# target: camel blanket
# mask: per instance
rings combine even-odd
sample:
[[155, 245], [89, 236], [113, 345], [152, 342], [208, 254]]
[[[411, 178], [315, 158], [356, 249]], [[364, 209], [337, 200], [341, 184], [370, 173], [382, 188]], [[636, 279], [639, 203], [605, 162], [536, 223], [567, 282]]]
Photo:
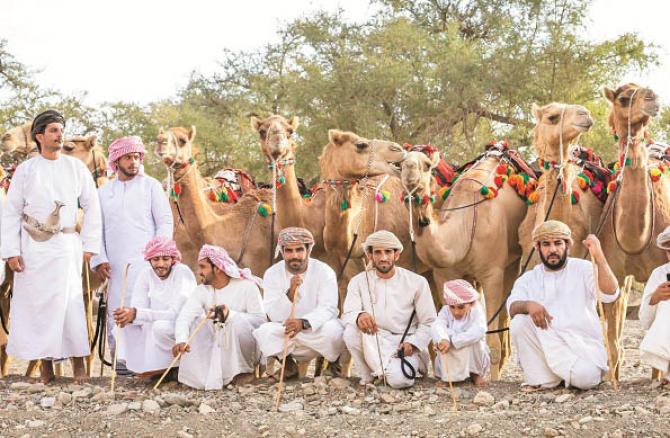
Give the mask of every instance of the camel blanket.
[[[17, 168], [10, 187], [2, 220], [2, 257], [6, 259], [15, 256], [22, 256], [25, 266], [24, 272], [14, 274], [14, 291], [11, 303], [10, 318], [12, 322], [8, 345], [8, 353], [24, 360], [51, 358], [81, 357], [89, 354], [89, 349], [81, 280], [82, 270], [82, 251], [98, 253], [101, 245], [101, 221], [98, 197], [90, 172], [80, 160], [61, 155], [57, 160], [50, 160], [38, 156], [21, 163]], [[44, 222], [53, 210], [57, 199], [65, 204], [60, 211], [60, 222], [63, 227], [75, 227], [79, 204], [85, 213], [81, 234], [69, 234], [59, 233], [46, 242], [36, 242], [21, 228], [23, 213]]]

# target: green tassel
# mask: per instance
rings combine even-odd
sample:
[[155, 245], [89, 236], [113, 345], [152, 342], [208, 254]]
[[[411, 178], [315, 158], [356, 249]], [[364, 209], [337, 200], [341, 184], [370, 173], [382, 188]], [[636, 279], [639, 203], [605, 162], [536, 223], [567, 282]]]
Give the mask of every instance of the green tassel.
[[615, 132], [614, 137], [615, 142], [618, 142], [619, 141], [619, 137]]
[[486, 186], [482, 186], [480, 190], [480, 194], [484, 196], [488, 195], [489, 191], [489, 188]]
[[632, 162], [631, 158], [626, 158], [625, 161], [624, 166], [630, 166]]
[[278, 179], [278, 181], [280, 185], [284, 185], [286, 181], [284, 176], [280, 176]]
[[341, 206], [341, 210], [343, 211], [347, 211], [345, 210], [349, 209], [349, 204], [346, 198], [342, 200]]
[[546, 161], [544, 163], [544, 168], [545, 170], [549, 170], [550, 166], [550, 163]]
[[578, 203], [576, 202], [578, 202], [576, 197], [575, 196], [574, 191], [571, 195], [571, 202], [573, 205]]

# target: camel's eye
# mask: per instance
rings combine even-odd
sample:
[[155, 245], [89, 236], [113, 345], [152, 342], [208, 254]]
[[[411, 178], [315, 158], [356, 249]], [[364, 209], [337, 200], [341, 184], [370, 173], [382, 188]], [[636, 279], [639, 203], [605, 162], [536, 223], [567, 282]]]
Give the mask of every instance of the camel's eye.
[[186, 139], [182, 138], [179, 138], [179, 142], [181, 146], [182, 144], [182, 146], [186, 144], [187, 143]]
[[628, 106], [630, 102], [630, 98], [628, 97], [622, 96], [618, 98], [619, 101], [622, 106]]
[[431, 168], [431, 163], [427, 162], [424, 161], [422, 164], [423, 172], [429, 172]]
[[288, 136], [291, 136], [293, 133], [294, 132], [293, 129], [289, 128], [288, 127], [287, 132]]
[[550, 115], [546, 118], [553, 124], [556, 123], [559, 119], [560, 115], [558, 114], [552, 114], [554, 115]]
[[357, 142], [355, 145], [358, 151], [361, 152], [365, 150], [368, 146], [368, 144], [364, 142]]
[[267, 132], [265, 129], [260, 129], [259, 132], [261, 138], [264, 139], [266, 138]]

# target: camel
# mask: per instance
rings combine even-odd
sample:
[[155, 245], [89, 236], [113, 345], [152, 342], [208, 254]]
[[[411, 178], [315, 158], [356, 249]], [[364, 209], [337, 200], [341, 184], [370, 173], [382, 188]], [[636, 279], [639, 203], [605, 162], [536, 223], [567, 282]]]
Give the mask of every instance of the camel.
[[[670, 182], [659, 169], [659, 165], [666, 166], [659, 159], [649, 157], [645, 143], [645, 129], [660, 110], [658, 97], [653, 90], [630, 82], [614, 90], [605, 87], [604, 94], [611, 105], [608, 121], [618, 143], [620, 154], [618, 175], [608, 188], [609, 193], [602, 220], [604, 224], [600, 239], [609, 263], [622, 287], [620, 299], [605, 308], [608, 324], [608, 335], [610, 343], [610, 360], [616, 365], [613, 376], [617, 379], [623, 356], [623, 349], [620, 343], [624, 325], [630, 281], [625, 278], [630, 275], [640, 282], [645, 282], [654, 268], [667, 262], [667, 255], [654, 244], [656, 236], [670, 224]], [[654, 177], [654, 171], [658, 172], [658, 177]]]
[[107, 174], [108, 161], [103, 148], [97, 142], [97, 138], [94, 134], [90, 136], [76, 136], [65, 141], [63, 147], [63, 154], [71, 156], [80, 159], [88, 167], [92, 174], [96, 183], [96, 187], [99, 187], [108, 181]]
[[[526, 213], [526, 204], [514, 188], [502, 186], [497, 189], [493, 186], [495, 178], [502, 178], [499, 168], [507, 174], [508, 162], [497, 149], [491, 149], [462, 174], [453, 185], [441, 209], [436, 208], [431, 199], [433, 183], [432, 170], [439, 162], [439, 152], [433, 151], [427, 152], [411, 151], [401, 165], [401, 181], [412, 196], [405, 205], [411, 211], [418, 258], [432, 269], [436, 283], [440, 285], [448, 280], [462, 278], [477, 282], [483, 288], [488, 320], [494, 319], [490, 327], [495, 329], [506, 327], [509, 318], [503, 303], [517, 276], [521, 251], [517, 238], [517, 230]], [[489, 335], [487, 340], [491, 350], [491, 379], [497, 380], [510, 352], [509, 336], [506, 331]], [[487, 193], [496, 193], [495, 197], [483, 195], [484, 186]]]
[[29, 158], [37, 153], [37, 145], [31, 138], [31, 134], [30, 130], [33, 122], [29, 122], [13, 128], [4, 133], [0, 139], [0, 151], [3, 153], [17, 152]]
[[[577, 178], [581, 171], [581, 167], [572, 161], [569, 146], [583, 134], [590, 130], [594, 123], [588, 110], [580, 105], [571, 105], [559, 103], [551, 103], [541, 107], [534, 105], [532, 110], [536, 120], [534, 131], [534, 147], [539, 160], [544, 168], [544, 172], [539, 179], [535, 199], [531, 195], [531, 200], [535, 201], [529, 208], [526, 216], [519, 229], [519, 239], [523, 253], [522, 262], [528, 270], [540, 262], [539, 256], [533, 249], [533, 243], [531, 239], [532, 230], [546, 219], [547, 211], [551, 208], [548, 218], [562, 221], [571, 228], [574, 244], [570, 250], [571, 257], [584, 257], [585, 249], [582, 242], [588, 234], [595, 232], [602, 212], [603, 204], [591, 190], [583, 191], [579, 188]], [[559, 179], [561, 175], [565, 184], [561, 186]], [[531, 260], [527, 260], [532, 251]], [[551, 206], [552, 197], [554, 201]]]
[[270, 226], [271, 221], [268, 212], [268, 204], [271, 200], [271, 191], [264, 188], [243, 196], [236, 204], [224, 204], [218, 215], [201, 188], [201, 175], [194, 157], [196, 152], [192, 142], [195, 136], [195, 128], [174, 127], [162, 132], [166, 141], [157, 141], [155, 153], [163, 162], [173, 177], [171, 203], [175, 224], [175, 238], [182, 253], [185, 263], [193, 269], [197, 268], [197, 254], [202, 245], [206, 243], [222, 246], [241, 266], [250, 268], [255, 275], [262, 276], [271, 263]]
[[293, 138], [293, 134], [297, 129], [299, 122], [298, 117], [292, 117], [288, 120], [279, 115], [273, 115], [262, 120], [255, 117], [251, 117], [251, 126], [259, 135], [261, 149], [266, 158], [271, 175], [273, 171], [273, 166], [277, 168], [276, 178], [278, 182], [276, 186], [276, 218], [278, 229], [293, 226], [306, 228], [313, 234], [315, 241], [312, 256], [327, 262], [328, 257], [325, 251], [323, 242], [325, 195], [323, 190], [317, 190], [309, 200], [305, 200], [301, 195], [295, 171], [296, 151], [297, 146]]

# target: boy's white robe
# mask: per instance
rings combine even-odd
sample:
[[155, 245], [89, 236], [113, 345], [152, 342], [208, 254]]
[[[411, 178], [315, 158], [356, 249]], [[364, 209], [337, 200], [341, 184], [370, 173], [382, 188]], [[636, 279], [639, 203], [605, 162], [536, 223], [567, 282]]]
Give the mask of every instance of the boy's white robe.
[[639, 311], [639, 317], [642, 328], [647, 330], [640, 346], [640, 360], [647, 365], [659, 370], [666, 378], [670, 377], [670, 300], [661, 301], [655, 305], [650, 305], [651, 296], [659, 285], [667, 281], [666, 276], [670, 271], [670, 262], [654, 269], [646, 283]]

